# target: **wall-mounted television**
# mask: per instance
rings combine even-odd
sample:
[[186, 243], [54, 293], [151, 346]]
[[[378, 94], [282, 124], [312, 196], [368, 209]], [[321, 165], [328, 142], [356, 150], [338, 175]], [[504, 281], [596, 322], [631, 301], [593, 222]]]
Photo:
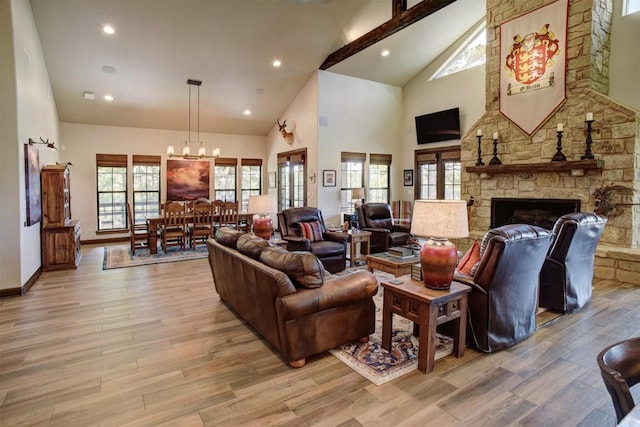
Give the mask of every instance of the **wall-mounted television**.
[[460, 131], [459, 108], [457, 107], [450, 109], [414, 117], [415, 118], [417, 143], [422, 144], [451, 140], [460, 139], [461, 135]]

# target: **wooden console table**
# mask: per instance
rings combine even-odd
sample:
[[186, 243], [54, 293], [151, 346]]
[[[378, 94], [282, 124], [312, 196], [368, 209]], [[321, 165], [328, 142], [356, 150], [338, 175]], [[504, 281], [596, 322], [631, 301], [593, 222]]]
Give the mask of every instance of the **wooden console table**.
[[425, 287], [423, 283], [411, 279], [408, 275], [398, 278], [402, 283], [396, 284], [385, 281], [381, 283], [384, 289], [382, 328], [382, 347], [389, 352], [391, 347], [392, 325], [392, 314], [397, 314], [414, 322], [414, 333], [419, 338], [418, 369], [425, 374], [433, 371], [435, 360], [436, 326], [450, 321], [454, 321], [454, 355], [459, 358], [464, 355], [466, 335], [467, 301], [468, 293], [472, 290], [468, 285], [453, 281], [449, 290], [433, 290]]

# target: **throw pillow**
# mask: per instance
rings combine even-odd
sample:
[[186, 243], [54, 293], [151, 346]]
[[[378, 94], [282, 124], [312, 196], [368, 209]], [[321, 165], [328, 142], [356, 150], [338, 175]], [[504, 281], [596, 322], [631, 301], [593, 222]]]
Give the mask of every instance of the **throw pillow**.
[[312, 288], [320, 287], [323, 283], [325, 270], [321, 262], [316, 256], [309, 252], [290, 252], [281, 248], [275, 247], [269, 247], [263, 249], [259, 257], [260, 261], [269, 266], [285, 273], [297, 287]]
[[243, 234], [238, 238], [236, 246], [238, 251], [243, 254], [248, 256], [254, 259], [259, 259], [260, 254], [263, 249], [270, 246], [269, 241], [257, 236], [248, 234]]
[[480, 244], [478, 240], [475, 240], [473, 244], [464, 255], [460, 261], [457, 267], [458, 272], [468, 276], [472, 276], [474, 271], [474, 266], [479, 263], [480, 257]]
[[301, 237], [307, 239], [312, 242], [317, 241], [323, 241], [322, 225], [319, 220], [314, 222], [299, 222], [300, 234]]

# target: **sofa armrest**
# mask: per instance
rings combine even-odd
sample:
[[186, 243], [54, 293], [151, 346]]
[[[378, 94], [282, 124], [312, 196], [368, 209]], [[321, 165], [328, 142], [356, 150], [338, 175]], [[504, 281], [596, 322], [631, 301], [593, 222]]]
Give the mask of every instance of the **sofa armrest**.
[[301, 288], [295, 293], [287, 295], [277, 300], [277, 309], [282, 321], [291, 320], [332, 308], [343, 306], [371, 298], [377, 293], [378, 283], [374, 275], [367, 271], [362, 270], [351, 273], [336, 275], [332, 275], [326, 279], [322, 286], [313, 289]]
[[311, 247], [310, 244], [310, 240], [301, 237], [287, 236], [282, 238], [287, 242], [287, 251], [310, 251]]
[[348, 235], [347, 233], [339, 232], [327, 232], [323, 234], [323, 238], [326, 240], [333, 241], [346, 245], [346, 243], [348, 239]]
[[403, 232], [410, 233], [411, 226], [409, 225], [402, 225], [394, 224], [392, 230], [390, 231], [397, 232]]

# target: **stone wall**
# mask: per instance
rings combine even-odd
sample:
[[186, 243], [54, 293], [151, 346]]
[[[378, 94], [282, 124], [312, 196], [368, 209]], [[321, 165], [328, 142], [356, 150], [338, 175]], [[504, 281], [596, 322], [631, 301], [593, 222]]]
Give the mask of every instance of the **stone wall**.
[[[470, 209], [471, 238], [481, 238], [489, 227], [491, 197], [553, 198], [579, 198], [582, 211], [593, 211], [595, 201], [591, 190], [604, 184], [622, 185], [634, 191], [614, 195], [614, 202], [628, 204], [640, 202], [640, 117], [638, 113], [617, 103], [605, 95], [609, 86], [608, 73], [609, 41], [612, 7], [611, 0], [569, 0], [567, 63], [567, 99], [553, 115], [530, 137], [499, 113], [500, 22], [501, 23], [553, 2], [540, 0], [519, 1], [515, 0], [487, 0], [487, 43], [486, 112], [462, 140], [462, 162], [466, 167], [475, 165], [477, 153], [476, 129], [482, 129], [485, 136], [499, 131], [498, 156], [503, 164], [540, 163], [550, 162], [556, 152], [557, 140], [556, 123], [563, 123], [565, 131], [562, 140], [562, 151], [569, 160], [578, 160], [585, 153], [586, 130], [585, 113], [593, 113], [592, 151], [596, 159], [603, 161], [603, 168], [594, 170], [570, 169], [560, 171], [499, 174], [462, 172], [463, 199], [473, 196], [476, 202]], [[611, 279], [640, 284], [640, 206], [624, 206], [619, 215], [610, 216], [598, 249], [596, 276]], [[491, 138], [484, 137], [481, 145], [484, 163], [488, 165], [493, 149]]]

